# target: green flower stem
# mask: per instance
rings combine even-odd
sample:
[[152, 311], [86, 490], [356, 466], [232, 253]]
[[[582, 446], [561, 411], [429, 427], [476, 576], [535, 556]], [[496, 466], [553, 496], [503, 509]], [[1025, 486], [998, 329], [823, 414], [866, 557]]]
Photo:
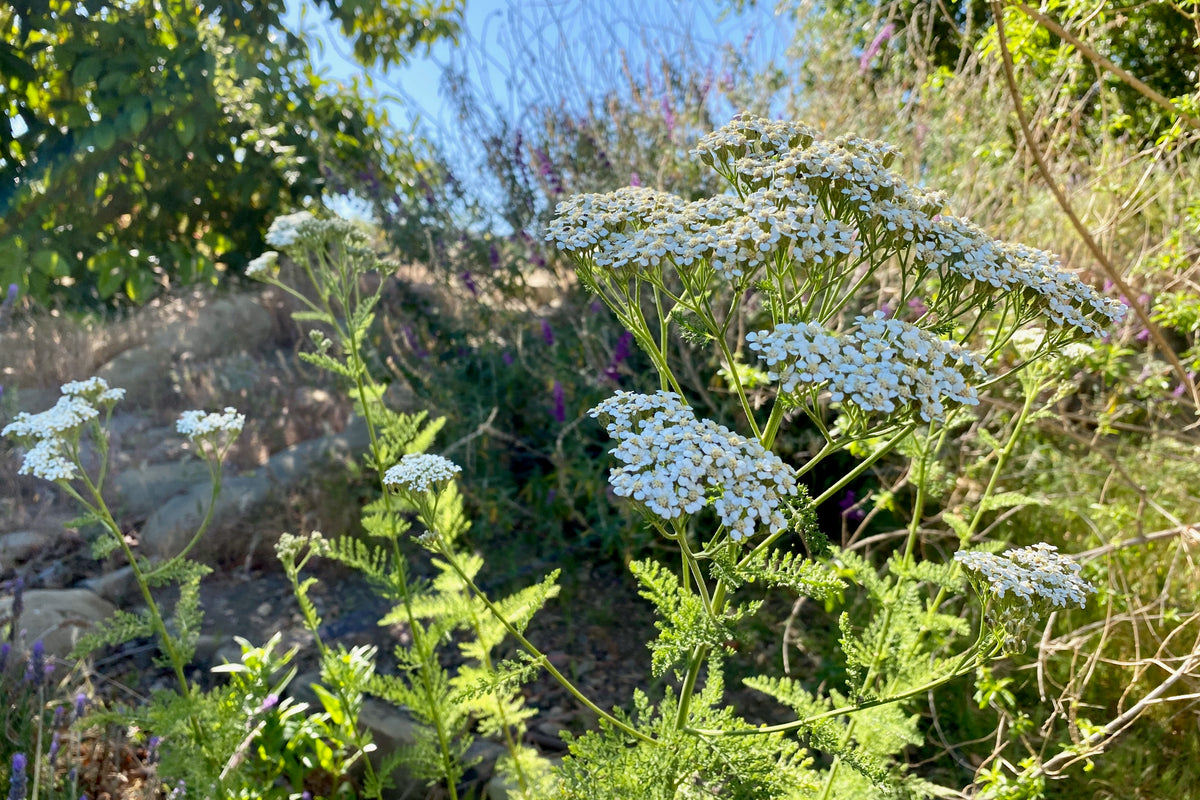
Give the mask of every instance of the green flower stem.
[[[915, 428], [915, 424], [910, 423], [902, 427], [895, 436], [874, 451], [845, 476], [812, 502], [813, 507], [818, 506], [829, 499], [864, 472], [901, 442]], [[759, 556], [787, 531], [783, 530], [768, 536], [739, 562], [739, 566], [744, 566], [750, 563]]]
[[820, 721], [846, 715], [851, 715], [870, 708], [889, 704], [924, 694], [958, 677], [972, 672], [991, 657], [993, 653], [983, 654], [973, 647], [964, 654], [950, 671], [916, 686], [894, 695], [851, 704], [790, 722], [773, 725], [725, 730], [719, 729], [685, 728], [687, 732], [706, 737], [719, 737], [760, 735], [793, 731], [809, 727]]
[[[497, 707], [506, 747], [513, 759], [513, 764], [522, 793], [528, 793], [530, 786], [530, 780], [521, 764], [521, 760], [518, 756], [518, 743], [514, 740], [512, 732], [512, 725], [509, 721], [503, 702], [498, 700]], [[473, 604], [468, 604], [472, 628], [478, 641], [483, 642], [482, 623]], [[495, 674], [495, 669], [488, 648], [481, 647], [481, 659], [486, 670], [491, 674]]]
[[[366, 366], [361, 357], [356, 336], [348, 336], [342, 339], [348, 350], [357, 393], [370, 440], [370, 449], [382, 490], [387, 518], [394, 521], [396, 516], [392, 508], [391, 494], [382, 482], [387, 467], [383, 464], [376, 426], [371, 414], [365, 380]], [[429, 663], [431, 652], [424, 629], [419, 623], [413, 611], [411, 593], [405, 569], [397, 569], [400, 590], [414, 644], [421, 654], [423, 663]], [[444, 769], [447, 776], [452, 774], [453, 761], [448, 733], [439, 715], [434, 715], [434, 725]], [[436, 708], [435, 694], [426, 669], [420, 669], [421, 685], [431, 708]], [[399, 564], [404, 563], [398, 542], [398, 537], [395, 533], [390, 538], [394, 563]], [[451, 800], [457, 800], [457, 789], [452, 780], [446, 780]], [[371, 761], [367, 757], [364, 761], [368, 776], [375, 777]]]
[[638, 731], [602, 709], [586, 696], [551, 663], [542, 652], [511, 624], [501, 611], [463, 570], [454, 553], [446, 546], [443, 538], [435, 533], [439, 547], [439, 552], [459, 577], [484, 604], [495, 619], [499, 621], [510, 635], [557, 681], [580, 702], [599, 717], [635, 739], [648, 744], [657, 744], [656, 740]]
[[[675, 724], [675, 730], [686, 730], [691, 701], [695, 691], [695, 685], [701, 668], [707, 659], [710, 649], [708, 645], [697, 645], [689, 659], [688, 667], [680, 693]], [[714, 589], [712, 603], [710, 609], [710, 614], [715, 620], [723, 613], [726, 600], [727, 588], [724, 580], [719, 578]], [[734, 545], [730, 543], [731, 550]]]
[[200, 525], [184, 548], [173, 557], [144, 573], [145, 579], [149, 580], [159, 573], [167, 571], [181, 562], [199, 541], [211, 523], [214, 516], [217, 501], [220, 493], [222, 472], [219, 467], [219, 460], [215, 461], [210, 460], [208, 463], [212, 487], [208, 509]]
[[[92, 483], [85, 472], [81, 471], [83, 480], [95, 502], [94, 507], [65, 482], [61, 484], [87, 509], [101, 518], [101, 522], [115, 538], [131, 568], [150, 616], [152, 626], [157, 634], [180, 687], [181, 696], [186, 700], [192, 699], [192, 689], [184, 673], [184, 663], [176, 641], [167, 628], [160, 609], [153, 597], [147, 579], [147, 575], [140, 567], [136, 556], [122, 534], [120, 529], [103, 499], [97, 485]], [[207, 737], [197, 717], [193, 714], [189, 719], [197, 743], [212, 762], [213, 758], [207, 749]]]
[[[1004, 468], [1020, 440], [1038, 395], [1043, 387], [1040, 377], [1024, 374], [1021, 381], [1025, 390], [1024, 402], [1015, 420], [1012, 431], [1006, 442], [997, 454], [996, 463], [982, 497], [987, 499], [993, 495]], [[984, 512], [982, 503], [978, 503], [967, 530], [966, 539], [973, 535], [982, 519]]]

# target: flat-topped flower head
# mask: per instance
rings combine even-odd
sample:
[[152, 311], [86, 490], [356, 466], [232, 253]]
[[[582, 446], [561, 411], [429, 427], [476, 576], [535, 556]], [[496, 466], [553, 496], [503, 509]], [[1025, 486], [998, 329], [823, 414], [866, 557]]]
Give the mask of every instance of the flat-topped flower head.
[[785, 498], [796, 493], [797, 483], [791, 469], [754, 439], [745, 438], [710, 420], [697, 418], [672, 392], [661, 392], [649, 396], [622, 391], [591, 410], [591, 415], [606, 420], [609, 434], [619, 442], [612, 454], [624, 465], [611, 470], [610, 483], [616, 495], [633, 500], [651, 514], [668, 521], [693, 513], [710, 504], [734, 541], [748, 538], [764, 527], [773, 534], [788, 528], [784, 510]]
[[227, 407], [221, 412], [208, 413], [197, 410], [191, 410], [183, 412], [176, 424], [177, 431], [195, 442], [228, 437], [233, 438], [243, 430], [245, 423], [245, 416], [232, 407]]
[[1008, 652], [1022, 652], [1025, 648], [1032, 625], [1051, 610], [1073, 606], [1084, 607], [1088, 595], [1096, 590], [1092, 585], [1079, 576], [1080, 566], [1068, 558], [1059, 554], [1054, 546], [1043, 542], [1029, 547], [1011, 550], [999, 555], [980, 551], [958, 551], [954, 558], [963, 566], [976, 590], [986, 600], [987, 622], [1002, 633], [1003, 649]]
[[266, 244], [279, 248], [285, 248], [297, 243], [300, 238], [303, 227], [317, 219], [309, 211], [301, 211], [274, 218], [264, 238]]
[[262, 280], [275, 274], [278, 268], [278, 264], [279, 252], [273, 251], [267, 251], [250, 261], [246, 268], [245, 273], [246, 277], [254, 279]]
[[87, 400], [82, 397], [64, 394], [49, 410], [35, 414], [24, 412], [18, 413], [12, 422], [3, 429], [2, 435], [38, 441], [49, 439], [59, 439], [77, 434], [84, 425], [98, 418], [100, 412]]
[[967, 570], [981, 578], [985, 586], [998, 599], [1015, 598], [1033, 606], [1044, 604], [1058, 608], [1065, 608], [1072, 604], [1081, 608], [1086, 604], [1088, 594], [1096, 591], [1092, 585], [1079, 576], [1081, 568], [1077, 563], [1058, 553], [1055, 546], [1044, 543], [1039, 543], [1032, 546], [1008, 551], [1000, 555], [977, 551], [958, 551], [954, 558]]
[[61, 386], [61, 392], [64, 396], [77, 397], [89, 402], [112, 405], [124, 398], [126, 390], [119, 388], [112, 388], [104, 378], [98, 377], [93, 377], [85, 380], [69, 382]]
[[871, 317], [858, 316], [851, 332], [837, 335], [814, 323], [778, 325], [775, 329], [750, 332], [746, 337], [749, 349], [756, 351], [769, 369], [768, 376], [786, 395], [827, 388], [833, 401], [852, 405], [864, 413], [887, 415], [912, 412], [927, 420], [942, 419], [950, 406], [979, 404], [973, 382], [987, 374], [980, 361], [968, 350], [909, 323], [884, 317], [883, 312], [875, 312]]
[[441, 456], [433, 454], [408, 454], [402, 458], [400, 462], [386, 470], [383, 481], [386, 488], [395, 491], [409, 491], [419, 493], [429, 492], [445, 481], [451, 480], [461, 471], [461, 467]]
[[30, 475], [52, 482], [73, 480], [79, 476], [78, 467], [64, 453], [64, 443], [59, 438], [47, 438], [39, 441], [26, 452], [19, 474]]
[[[270, 247], [290, 252], [290, 248], [302, 247], [312, 249], [322, 248], [332, 243], [339, 243], [344, 245], [361, 246], [366, 238], [355, 224], [340, 217], [321, 218], [307, 211], [301, 211], [275, 218], [269, 228], [264, 240]], [[262, 263], [260, 268], [268, 268], [273, 266], [269, 261]], [[258, 258], [270, 258], [267, 253]]]

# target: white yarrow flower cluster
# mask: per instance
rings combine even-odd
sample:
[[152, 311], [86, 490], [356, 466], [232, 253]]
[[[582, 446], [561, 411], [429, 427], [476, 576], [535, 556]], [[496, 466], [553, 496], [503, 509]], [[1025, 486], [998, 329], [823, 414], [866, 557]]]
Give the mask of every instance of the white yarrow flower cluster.
[[245, 416], [232, 407], [227, 407], [221, 412], [208, 413], [198, 410], [191, 410], [183, 412], [176, 424], [177, 431], [195, 442], [225, 435], [234, 437], [243, 430], [245, 423]]
[[403, 457], [399, 463], [388, 469], [385, 473], [383, 481], [386, 487], [393, 490], [405, 490], [421, 493], [428, 492], [444, 481], [452, 480], [462, 470], [459, 466], [442, 456], [431, 454], [408, 454]]
[[710, 420], [695, 418], [691, 410], [680, 403], [678, 395], [667, 392], [645, 395], [622, 392], [591, 409], [590, 415], [604, 419], [609, 432], [619, 443], [612, 453], [624, 465], [611, 471], [610, 482], [616, 495], [632, 499], [663, 520], [674, 520], [710, 504], [734, 541], [751, 537], [764, 525], [773, 534], [788, 527], [783, 512], [784, 498], [795, 493], [797, 484], [792, 470], [756, 440], [747, 439]]
[[[946, 196], [909, 185], [889, 168], [898, 153], [889, 145], [848, 135], [829, 142], [802, 124], [768, 120], [744, 114], [722, 128], [702, 138], [692, 154], [732, 182], [737, 193], [688, 203], [676, 196], [633, 186], [606, 194], [579, 195], [559, 205], [546, 237], [560, 249], [601, 269], [655, 270], [672, 264], [682, 271], [706, 263], [727, 279], [748, 285], [762, 266], [789, 262], [804, 279], [818, 286], [835, 284], [849, 267], [858, 264], [862, 247], [869, 247], [876, 266], [897, 255], [917, 282], [931, 276], [944, 287], [958, 284], [968, 290], [961, 295], [953, 291], [940, 293], [974, 305], [998, 288], [1056, 325], [1096, 336], [1122, 319], [1126, 308], [1064, 270], [1055, 256], [1033, 248], [999, 242], [966, 220], [945, 213]], [[958, 307], [943, 310], [952, 316], [965, 309]]]
[[865, 412], [889, 415], [914, 411], [926, 421], [943, 418], [949, 404], [978, 405], [977, 392], [970, 382], [987, 374], [981, 362], [966, 349], [911, 324], [895, 319], [887, 319], [878, 311], [871, 318], [859, 316], [853, 331], [836, 336], [817, 324], [782, 324], [771, 330], [750, 332], [746, 338], [749, 349], [756, 351], [768, 368], [768, 378], [778, 383], [781, 392], [789, 395], [799, 390], [827, 388], [833, 401], [852, 404]]
[[954, 557], [965, 569], [980, 576], [997, 598], [1015, 597], [1030, 605], [1038, 605], [1040, 601], [1057, 608], [1064, 608], [1073, 605], [1083, 608], [1089, 594], [1096, 589], [1079, 576], [1081, 568], [1077, 563], [1058, 553], [1055, 546], [1043, 542], [1032, 546], [1008, 551], [1000, 555], [977, 551], [958, 551]]
[[279, 253], [275, 251], [267, 251], [249, 262], [246, 268], [245, 273], [246, 277], [254, 279], [263, 279], [274, 273], [278, 263]]
[[276, 248], [285, 248], [294, 244], [300, 239], [305, 226], [316, 221], [315, 216], [306, 210], [276, 217], [272, 222], [264, 238], [267, 244]]
[[81, 398], [92, 403], [113, 404], [125, 398], [125, 390], [121, 388], [111, 388], [106, 380], [100, 377], [93, 377], [85, 380], [69, 382], [61, 386], [61, 393], [65, 396]]
[[111, 388], [103, 378], [94, 377], [86, 380], [69, 382], [61, 386], [62, 395], [53, 407], [37, 414], [21, 412], [1, 431], [0, 435], [13, 437], [29, 445], [19, 472], [51, 481], [71, 480], [79, 476], [77, 464], [67, 456], [73, 451], [84, 426], [99, 418], [100, 410], [97, 405], [110, 407], [124, 397], [124, 390]]

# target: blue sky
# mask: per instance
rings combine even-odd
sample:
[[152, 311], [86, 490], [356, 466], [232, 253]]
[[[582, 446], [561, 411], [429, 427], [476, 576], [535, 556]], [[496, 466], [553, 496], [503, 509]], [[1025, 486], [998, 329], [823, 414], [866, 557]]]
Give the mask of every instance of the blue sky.
[[772, 14], [773, 2], [743, 14], [734, 14], [714, 0], [466, 0], [466, 18], [460, 46], [439, 45], [426, 57], [419, 57], [407, 66], [386, 71], [365, 70], [352, 59], [350, 47], [338, 30], [309, 0], [289, 0], [288, 27], [304, 31], [316, 66], [325, 76], [337, 80], [367, 79], [396, 126], [403, 128], [419, 115], [423, 133], [443, 145], [455, 146], [456, 118], [441, 89], [446, 68], [464, 72], [471, 88], [512, 121], [532, 102], [569, 103], [621, 84], [622, 54], [634, 70], [641, 70], [658, 51], [689, 56], [689, 60], [718, 62], [724, 45], [741, 48], [748, 42], [753, 59], [782, 58], [792, 31], [785, 20]]

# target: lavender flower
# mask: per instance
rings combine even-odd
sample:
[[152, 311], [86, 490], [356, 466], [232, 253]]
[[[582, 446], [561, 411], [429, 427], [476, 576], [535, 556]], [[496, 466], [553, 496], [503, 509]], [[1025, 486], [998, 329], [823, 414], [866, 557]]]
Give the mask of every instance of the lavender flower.
[[549, 322], [545, 320], [541, 320], [541, 331], [543, 340], [547, 346], [553, 346], [555, 342], [555, 338], [553, 330]]
[[881, 50], [884, 43], [893, 36], [895, 29], [895, 25], [889, 22], [881, 29], [863, 53], [860, 59], [860, 72], [864, 73], [869, 70], [871, 61]]
[[76, 695], [74, 706], [74, 717], [76, 721], [82, 719], [87, 710], [88, 700], [87, 695], [81, 692]]
[[552, 394], [554, 403], [553, 414], [554, 419], [559, 423], [565, 422], [566, 415], [565, 406], [565, 398], [564, 389], [560, 381], [555, 380], [553, 386]]
[[35, 686], [39, 686], [48, 674], [47, 665], [45, 659], [44, 643], [40, 640], [36, 640], [33, 644], [30, 657], [27, 663], [24, 679], [26, 683], [31, 683]]
[[11, 764], [10, 785], [8, 800], [25, 800], [27, 785], [27, 757], [22, 753], [17, 753], [13, 755]]

